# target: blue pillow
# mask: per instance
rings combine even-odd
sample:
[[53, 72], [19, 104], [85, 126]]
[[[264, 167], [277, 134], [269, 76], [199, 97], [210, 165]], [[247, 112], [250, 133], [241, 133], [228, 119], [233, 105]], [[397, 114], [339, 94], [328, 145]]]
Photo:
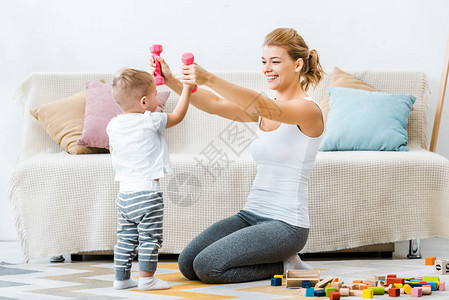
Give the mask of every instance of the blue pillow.
[[392, 94], [340, 87], [328, 87], [330, 99], [329, 102], [330, 107], [328, 115], [328, 120], [325, 133], [319, 151], [408, 151], [407, 143], [408, 145], [407, 125], [410, 112], [416, 99], [414, 96], [403, 94]]

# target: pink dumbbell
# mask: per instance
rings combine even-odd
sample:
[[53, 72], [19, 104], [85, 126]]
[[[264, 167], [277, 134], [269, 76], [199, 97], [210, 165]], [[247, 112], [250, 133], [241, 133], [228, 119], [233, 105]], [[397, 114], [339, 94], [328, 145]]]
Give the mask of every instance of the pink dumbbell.
[[[189, 65], [193, 63], [194, 61], [194, 55], [191, 53], [184, 53], [182, 56], [182, 63], [185, 65]], [[192, 93], [196, 92], [198, 87], [195, 85], [196, 86], [192, 89]]]
[[157, 86], [165, 84], [164, 83], [164, 78], [161, 73], [161, 67], [160, 62], [155, 58], [158, 56], [160, 56], [160, 54], [163, 50], [162, 49], [162, 45], [155, 44], [150, 47], [150, 52], [151, 52], [156, 65], [156, 68], [154, 72], [154, 76], [155, 82]]

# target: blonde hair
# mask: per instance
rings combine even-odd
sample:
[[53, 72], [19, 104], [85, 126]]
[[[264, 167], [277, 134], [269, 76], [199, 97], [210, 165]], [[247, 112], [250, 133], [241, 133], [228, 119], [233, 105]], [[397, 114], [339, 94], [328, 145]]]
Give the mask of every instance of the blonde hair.
[[113, 80], [112, 87], [112, 93], [113, 97], [123, 110], [134, 106], [141, 97], [146, 95], [147, 90], [155, 84], [154, 80], [152, 75], [145, 71], [127, 68], [125, 68], [116, 73]]
[[278, 46], [286, 49], [290, 57], [295, 61], [300, 58], [302, 59], [304, 63], [300, 73], [300, 84], [303, 90], [306, 91], [312, 86], [316, 86], [323, 76], [324, 72], [319, 60], [318, 53], [315, 49], [309, 51], [309, 48], [302, 37], [298, 34], [296, 30], [289, 28], [278, 28], [269, 33], [265, 38], [263, 46]]

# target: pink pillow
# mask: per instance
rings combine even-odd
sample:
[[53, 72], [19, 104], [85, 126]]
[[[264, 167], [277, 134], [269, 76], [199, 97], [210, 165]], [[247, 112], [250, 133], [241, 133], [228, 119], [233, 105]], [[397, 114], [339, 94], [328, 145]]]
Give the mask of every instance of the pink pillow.
[[[106, 130], [108, 124], [112, 118], [122, 113], [122, 110], [112, 97], [112, 89], [110, 85], [96, 81], [87, 81], [85, 85], [86, 89], [86, 101], [84, 127], [81, 135], [77, 142], [77, 145], [92, 147], [109, 149], [109, 141]], [[159, 103], [156, 111], [163, 112], [167, 100], [171, 92], [159, 92], [156, 97]]]

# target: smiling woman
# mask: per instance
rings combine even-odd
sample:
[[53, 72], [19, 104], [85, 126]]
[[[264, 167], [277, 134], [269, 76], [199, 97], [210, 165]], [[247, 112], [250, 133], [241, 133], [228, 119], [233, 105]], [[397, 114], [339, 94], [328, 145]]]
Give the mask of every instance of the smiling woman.
[[[309, 231], [308, 196], [308, 183], [324, 129], [323, 115], [317, 102], [306, 94], [307, 89], [319, 83], [323, 73], [317, 52], [309, 49], [302, 38], [294, 29], [280, 28], [268, 34], [263, 45], [262, 70], [267, 79], [268, 87], [276, 92], [276, 99], [270, 99], [255, 91], [230, 83], [207, 71], [196, 64], [182, 66], [182, 76], [175, 78], [164, 60], [158, 57], [166, 85], [177, 93], [181, 92], [183, 83], [205, 85], [217, 92], [220, 96], [201, 88], [191, 96], [191, 103], [203, 111], [240, 122], [260, 122], [256, 137], [251, 146], [251, 153], [257, 165], [257, 174], [245, 205], [242, 210], [235, 215], [215, 223], [200, 234], [183, 250], [178, 259], [179, 268], [183, 275], [189, 279], [198, 279], [208, 283], [226, 283], [250, 281], [269, 278], [276, 274], [282, 274], [288, 269], [309, 268], [300, 259], [297, 254], [304, 246], [307, 240]], [[154, 60], [150, 65], [155, 68]]]

